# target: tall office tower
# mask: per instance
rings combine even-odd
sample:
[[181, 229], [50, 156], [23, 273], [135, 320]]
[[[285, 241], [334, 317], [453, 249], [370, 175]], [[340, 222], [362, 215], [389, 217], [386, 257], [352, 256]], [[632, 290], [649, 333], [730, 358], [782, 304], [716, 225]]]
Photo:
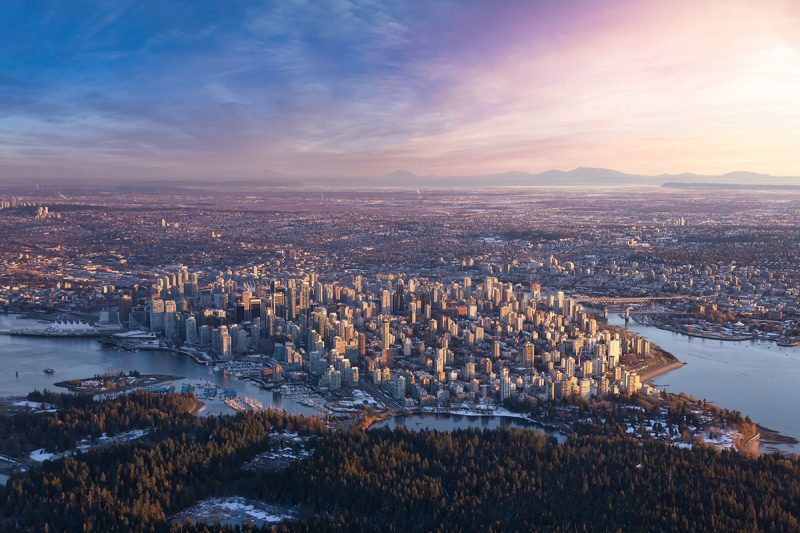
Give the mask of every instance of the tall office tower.
[[164, 316], [164, 333], [167, 338], [174, 339], [180, 337], [180, 332], [178, 328], [178, 314], [174, 312], [165, 312], [163, 316]]
[[436, 355], [434, 363], [434, 368], [437, 374], [443, 372], [444, 370], [446, 358], [446, 348], [437, 348]]
[[381, 314], [391, 314], [391, 292], [384, 289], [381, 294]]
[[246, 320], [245, 315], [246, 315], [245, 311], [245, 307], [243, 303], [237, 302], [234, 306], [233, 310], [232, 321], [234, 323], [241, 323]]
[[388, 319], [384, 318], [382, 322], [381, 338], [382, 344], [382, 349], [384, 352], [390, 349], [391, 345], [390, 323]]
[[406, 305], [405, 298], [405, 288], [402, 282], [398, 284], [393, 300], [393, 310], [400, 313], [404, 310]]
[[242, 354], [246, 352], [250, 346], [250, 339], [248, 333], [244, 327], [240, 326], [236, 326], [235, 338], [231, 335], [233, 344], [235, 348], [234, 352]]
[[614, 339], [609, 341], [607, 351], [607, 355], [609, 363], [612, 368], [618, 366], [621, 355], [621, 344], [619, 339]]
[[572, 298], [568, 298], [565, 303], [566, 304], [566, 308], [564, 313], [566, 316], [573, 317], [575, 316], [576, 308], [576, 302]]
[[177, 328], [176, 314], [177, 310], [177, 306], [175, 300], [164, 300], [164, 318], [163, 322], [165, 335], [169, 338], [175, 338], [179, 337], [180, 333]]
[[511, 302], [513, 298], [514, 294], [514, 288], [512, 283], [508, 283], [503, 286], [502, 293], [502, 302], [507, 303]]
[[317, 375], [321, 374], [324, 370], [327, 364], [327, 362], [323, 356], [323, 352], [318, 350], [312, 350], [309, 354], [309, 372], [313, 375]]
[[353, 281], [354, 289], [358, 295], [359, 294], [363, 291], [363, 285], [362, 276], [357, 274], [354, 278], [354, 283]]
[[272, 301], [272, 311], [273, 315], [278, 316], [283, 316], [286, 303], [286, 294], [284, 288], [277, 287], [273, 290]]
[[497, 359], [500, 355], [501, 348], [500, 341], [498, 340], [493, 340], [492, 343], [492, 357]]
[[395, 374], [391, 382], [390, 389], [390, 393], [392, 397], [396, 400], [404, 400], [405, 396], [405, 391], [406, 381], [405, 377], [399, 374]]
[[133, 305], [133, 300], [131, 296], [127, 295], [121, 295], [118, 306], [118, 313], [120, 322], [124, 324], [128, 324], [130, 320], [130, 316]]
[[403, 340], [403, 355], [407, 357], [411, 355], [412, 351], [412, 346], [411, 339], [407, 337]]
[[253, 349], [257, 349], [259, 340], [261, 335], [260, 321], [256, 320], [250, 325], [250, 344]]
[[295, 287], [288, 288], [286, 296], [287, 300], [287, 320], [293, 321], [296, 317], [298, 313], [297, 304], [297, 291]]
[[185, 334], [186, 342], [192, 344], [197, 342], [197, 331], [196, 320], [194, 316], [189, 316], [185, 322]]
[[408, 280], [407, 285], [407, 292], [411, 295], [415, 294], [417, 286], [417, 284], [416, 280], [412, 278], [412, 279]]
[[211, 333], [211, 343], [212, 351], [219, 355], [221, 342], [220, 341], [221, 330], [218, 328], [214, 328]]
[[565, 296], [563, 291], [558, 291], [556, 294], [556, 303], [557, 307], [556, 308], [558, 311], [563, 313], [564, 309], [564, 302]]
[[521, 360], [522, 365], [527, 368], [533, 368], [534, 364], [535, 350], [535, 345], [527, 341], [522, 347]]
[[494, 286], [497, 281], [497, 279], [493, 277], [487, 277], [484, 284], [484, 289], [485, 295], [484, 295], [486, 299], [491, 299], [493, 294]]
[[465, 380], [470, 380], [474, 377], [476, 368], [476, 366], [474, 362], [467, 362], [465, 365], [464, 374]]
[[253, 296], [253, 295], [252, 291], [246, 290], [242, 292], [241, 297], [241, 302], [243, 305], [245, 309], [249, 309], [250, 305], [250, 302]]
[[641, 389], [641, 385], [640, 376], [635, 372], [628, 372], [626, 371], [623, 376], [624, 376], [623, 380], [625, 389], [628, 394], [633, 394], [637, 392]]
[[362, 332], [358, 332], [358, 352], [360, 360], [364, 359], [366, 355], [366, 335]]
[[567, 376], [571, 377], [575, 375], [575, 366], [576, 362], [575, 358], [574, 358], [570, 356], [566, 358], [565, 368], [565, 372]]
[[222, 358], [230, 358], [232, 355], [232, 341], [231, 337], [228, 332], [226, 326], [220, 326], [220, 342], [219, 353]]
[[259, 298], [253, 298], [250, 300], [249, 313], [249, 320], [255, 321], [262, 316], [262, 300]]
[[512, 389], [512, 385], [510, 377], [503, 377], [500, 382], [501, 396], [501, 400], [504, 400], [510, 397]]
[[220, 309], [226, 309], [228, 305], [228, 294], [224, 293], [213, 293], [213, 304], [215, 308]]
[[301, 312], [307, 310], [310, 306], [311, 287], [310, 287], [309, 283], [303, 283], [300, 290], [300, 301], [299, 308]]
[[578, 389], [578, 393], [582, 399], [588, 400], [591, 395], [591, 380], [588, 378], [581, 378], [578, 383], [579, 383]]
[[359, 371], [358, 367], [352, 367], [347, 369], [346, 378], [348, 386], [354, 387], [358, 386], [359, 380]]
[[587, 359], [582, 361], [580, 366], [581, 372], [581, 376], [585, 377], [589, 377], [593, 374], [594, 364], [591, 359]]
[[199, 335], [200, 343], [204, 346], [209, 346], [212, 342], [212, 329], [209, 325], [205, 324], [199, 328]]
[[157, 333], [164, 331], [164, 319], [165, 305], [163, 300], [159, 299], [152, 299], [150, 306], [150, 330]]

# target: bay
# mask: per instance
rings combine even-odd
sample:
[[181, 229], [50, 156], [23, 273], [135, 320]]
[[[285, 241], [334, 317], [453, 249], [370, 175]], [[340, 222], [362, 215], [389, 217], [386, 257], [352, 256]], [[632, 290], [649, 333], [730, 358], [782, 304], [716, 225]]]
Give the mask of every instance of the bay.
[[[651, 384], [675, 393], [685, 392], [698, 399], [705, 399], [721, 407], [739, 411], [761, 425], [800, 440], [800, 386], [800, 347], [782, 347], [773, 342], [757, 340], [751, 341], [723, 341], [698, 338], [653, 327], [640, 325], [631, 321], [626, 329], [641, 335], [675, 356], [687, 365], [656, 377]], [[616, 315], [609, 315], [609, 324], [625, 327], [624, 320]], [[797, 446], [781, 447], [796, 454]]]
[[[214, 383], [222, 387], [236, 389], [237, 395], [250, 397], [268, 406], [285, 409], [293, 413], [312, 415], [317, 411], [281, 396], [279, 392], [265, 390], [253, 383], [215, 372], [212, 367], [199, 364], [189, 358], [169, 352], [153, 350], [125, 351], [103, 345], [94, 338], [69, 338], [35, 337], [0, 335], [0, 397], [11, 397], [24, 396], [35, 389], [48, 389], [65, 393], [66, 389], [56, 387], [54, 383], [66, 380], [85, 378], [108, 372], [136, 370], [144, 374], [162, 374], [186, 377], [173, 383], [179, 391], [182, 383]], [[39, 321], [11, 315], [0, 315], [0, 330], [35, 327], [43, 325]], [[231, 413], [231, 409], [220, 400], [206, 401], [203, 414]], [[47, 368], [55, 369], [55, 374], [49, 375], [42, 371]]]

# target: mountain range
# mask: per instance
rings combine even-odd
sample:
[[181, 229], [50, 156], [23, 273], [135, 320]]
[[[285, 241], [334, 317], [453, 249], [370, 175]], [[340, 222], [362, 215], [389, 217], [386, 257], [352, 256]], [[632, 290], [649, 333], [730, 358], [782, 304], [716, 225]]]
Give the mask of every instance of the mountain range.
[[690, 173], [653, 175], [631, 174], [610, 169], [582, 167], [570, 171], [550, 170], [537, 173], [515, 172], [453, 176], [431, 175], [420, 175], [404, 170], [398, 170], [375, 178], [347, 178], [308, 180], [303, 181], [324, 182], [329, 185], [333, 182], [348, 186], [408, 187], [484, 187], [563, 186], [610, 186], [643, 185], [661, 186], [667, 184], [674, 187], [679, 187], [684, 185], [716, 187], [724, 185], [749, 186], [800, 185], [800, 177], [778, 176], [741, 171], [718, 175], [705, 175]]

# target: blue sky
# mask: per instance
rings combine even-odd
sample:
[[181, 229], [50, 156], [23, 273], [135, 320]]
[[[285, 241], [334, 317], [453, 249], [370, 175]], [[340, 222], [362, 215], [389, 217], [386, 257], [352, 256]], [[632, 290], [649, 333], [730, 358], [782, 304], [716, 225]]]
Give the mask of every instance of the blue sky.
[[388, 2], [349, 0], [258, 2], [106, 2], [7, 0], [0, 4], [0, 177], [268, 177], [279, 173], [304, 177], [378, 175], [401, 168], [421, 173], [457, 174], [603, 165], [633, 172], [754, 170], [786, 174], [796, 162], [788, 149], [798, 141], [798, 113], [791, 106], [799, 81], [796, 5], [777, 0], [766, 8], [756, 2], [675, 1], [668, 7], [647, 0], [491, 2], [487, 1]]

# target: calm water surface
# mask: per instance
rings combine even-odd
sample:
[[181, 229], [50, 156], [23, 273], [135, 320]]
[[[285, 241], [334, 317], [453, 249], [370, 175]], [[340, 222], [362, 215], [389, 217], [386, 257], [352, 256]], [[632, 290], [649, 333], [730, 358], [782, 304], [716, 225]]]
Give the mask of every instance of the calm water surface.
[[[642, 335], [687, 364], [680, 368], [659, 376], [652, 381], [654, 385], [666, 388], [672, 392], [686, 392], [699, 399], [705, 399], [725, 408], [738, 410], [760, 424], [800, 440], [800, 347], [781, 347], [772, 342], [760, 341], [742, 341], [738, 342], [701, 339], [630, 322], [628, 329]], [[624, 327], [624, 320], [615, 315], [609, 315], [609, 323]], [[788, 448], [796, 453], [798, 448]]]
[[[701, 339], [631, 323], [628, 329], [644, 336], [688, 364], [683, 367], [658, 377], [652, 382], [673, 392], [686, 392], [697, 398], [704, 398], [726, 408], [738, 410], [762, 425], [800, 439], [800, 347], [780, 347], [773, 343], [761, 341], [730, 342]], [[156, 373], [186, 376], [175, 384], [210, 381], [236, 390], [238, 394], [254, 398], [266, 405], [273, 405], [295, 413], [314, 414], [313, 410], [253, 384], [228, 376], [181, 356], [159, 351], [126, 352], [103, 346], [94, 339], [23, 337], [0, 335], [0, 397], [23, 396], [34, 389], [65, 390], [54, 387], [55, 382], [92, 376], [98, 373], [136, 369], [143, 373]], [[478, 417], [454, 415], [414, 415], [380, 422], [376, 427], [402, 425], [408, 428], [424, 428], [446, 430], [469, 427], [488, 428], [526, 423], [517, 419], [502, 417]], [[16, 327], [31, 327], [39, 325], [38, 321], [0, 314], [0, 330]], [[218, 400], [207, 403], [206, 413], [229, 412], [228, 407]], [[612, 314], [610, 323], [623, 327], [624, 320]], [[46, 367], [55, 369], [55, 374], [47, 375], [42, 372]]]
[[561, 443], [566, 438], [562, 433], [546, 430], [523, 419], [505, 416], [444, 414], [415, 414], [394, 417], [375, 423], [372, 428], [387, 428], [394, 429], [400, 427], [410, 430], [433, 430], [447, 432], [462, 429], [483, 429], [512, 428], [533, 429], [554, 437]]
[[[179, 391], [182, 383], [196, 383], [209, 381], [236, 390], [238, 395], [256, 399], [266, 406], [273, 405], [291, 412], [303, 414], [315, 414], [314, 410], [282, 397], [280, 393], [264, 390], [254, 384], [214, 371], [211, 367], [200, 365], [191, 359], [168, 352], [142, 350], [138, 352], [124, 351], [102, 345], [94, 338], [61, 338], [27, 337], [0, 335], [0, 397], [23, 396], [35, 389], [67, 390], [55, 387], [53, 383], [65, 380], [90, 377], [99, 373], [125, 371], [134, 369], [146, 374], [166, 374], [186, 377], [174, 383]], [[38, 321], [0, 314], [0, 330], [40, 326]], [[232, 411], [221, 400], [207, 401], [204, 413], [219, 413]], [[48, 375], [43, 372], [46, 367], [56, 370], [54, 374]]]

